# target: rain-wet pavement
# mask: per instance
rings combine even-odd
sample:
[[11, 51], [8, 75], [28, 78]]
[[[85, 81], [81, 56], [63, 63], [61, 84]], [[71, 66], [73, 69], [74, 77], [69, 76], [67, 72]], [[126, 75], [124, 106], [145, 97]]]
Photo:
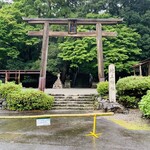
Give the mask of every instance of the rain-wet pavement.
[[[97, 125], [96, 132], [101, 133], [101, 136], [98, 138], [94, 138], [90, 136], [85, 136], [92, 131], [93, 121], [93, 117], [83, 117], [69, 118], [66, 117], [62, 118], [51, 118], [51, 126], [42, 126], [40, 127], [36, 126], [36, 119], [0, 119], [0, 150], [50, 150], [107, 150], [150, 150], [150, 131], [140, 131], [128, 130], [102, 117], [97, 117]], [[15, 113], [11, 115], [19, 115]]]

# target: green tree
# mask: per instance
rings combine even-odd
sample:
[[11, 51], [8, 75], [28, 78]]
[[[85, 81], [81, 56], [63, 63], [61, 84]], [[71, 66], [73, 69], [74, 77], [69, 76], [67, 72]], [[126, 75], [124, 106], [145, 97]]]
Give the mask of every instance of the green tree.
[[[126, 25], [120, 24], [121, 25], [109, 26], [103, 26], [103, 29], [109, 31], [116, 31], [119, 35], [115, 38], [106, 38], [108, 37], [103, 38], [104, 55], [105, 73], [107, 74], [109, 64], [114, 63], [116, 66], [116, 71], [119, 73], [123, 72], [124, 73], [129, 74], [131, 71], [132, 65], [136, 63], [137, 61], [136, 57], [140, 54], [140, 50], [137, 46], [137, 41], [139, 40], [140, 36], [140, 35], [136, 33], [133, 29], [127, 27]], [[81, 68], [79, 69], [88, 73], [91, 72], [97, 73], [97, 57], [96, 38], [87, 37], [85, 38], [77, 38], [79, 39], [71, 38], [66, 38], [65, 42], [59, 45], [60, 50], [59, 57], [68, 62], [69, 63], [71, 68]], [[81, 25], [78, 31], [84, 31], [95, 30], [95, 26], [88, 26], [84, 29]]]
[[[139, 49], [135, 46], [138, 38], [138, 45], [142, 50], [142, 58], [146, 58], [150, 55], [149, 50], [149, 8], [149, 0], [145, 0], [141, 1], [137, 0], [133, 1], [125, 0], [100, 0], [90, 0], [86, 1], [80, 0], [14, 0], [13, 4], [6, 6], [4, 4], [0, 11], [0, 60], [0, 67], [3, 69], [22, 69], [39, 68], [40, 57], [41, 51], [41, 39], [32, 38], [27, 35], [27, 31], [32, 30], [40, 29], [42, 26], [35, 26], [33, 27], [25, 23], [22, 19], [22, 17], [31, 17], [68, 18], [75, 18], [79, 17], [94, 18], [99, 18], [99, 14], [101, 14], [106, 11], [112, 14], [110, 15], [103, 14], [102, 16], [106, 18], [111, 17], [115, 15], [124, 18], [125, 22], [128, 26], [136, 29], [141, 35], [141, 40], [138, 34], [135, 33], [135, 30], [120, 25], [114, 28], [104, 27], [107, 30], [111, 30], [115, 31], [120, 30], [120, 35], [126, 37], [122, 37], [123, 41], [115, 38], [103, 38], [104, 46], [104, 51], [105, 63], [106, 69], [109, 62], [115, 62], [113, 59], [113, 53], [116, 53], [118, 58], [122, 56], [124, 61], [122, 62], [121, 58], [117, 65], [117, 69], [120, 73], [122, 70], [127, 72], [128, 68], [133, 64], [132, 59], [134, 63], [137, 58], [139, 59]], [[95, 75], [97, 71], [96, 46], [96, 42], [94, 38], [90, 38], [82, 38], [75, 39], [69, 38], [51, 38], [48, 60], [48, 70], [54, 73], [58, 71], [67, 70], [63, 72], [68, 72], [69, 65], [73, 68], [79, 68], [83, 71], [88, 73], [92, 71]], [[87, 26], [86, 28], [82, 27], [79, 28], [80, 31], [85, 31], [96, 29], [92, 26]], [[127, 62], [124, 70], [120, 69], [125, 61]], [[57, 30], [63, 29], [62, 27], [52, 26]], [[58, 43], [63, 43], [58, 46], [62, 49], [59, 51], [57, 47]], [[136, 38], [131, 37], [131, 32]], [[126, 30], [129, 32], [128, 34], [124, 31]], [[85, 15], [90, 12], [92, 14]], [[125, 50], [121, 48], [125, 46]], [[125, 56], [123, 58], [122, 52]], [[111, 44], [109, 46], [109, 40]], [[125, 36], [129, 36], [128, 38]], [[123, 45], [122, 47], [119, 45]], [[59, 54], [59, 58], [57, 57]]]
[[82, 1], [80, 6], [78, 8], [78, 16], [81, 17], [86, 17], [87, 14], [91, 13], [95, 14], [99, 14], [106, 11], [107, 1], [108, 0], [90, 0], [86, 1]]
[[[47, 71], [48, 71], [54, 74], [55, 75], [56, 75], [60, 72], [62, 71], [63, 66], [60, 64], [62, 64], [61, 60], [62, 61], [59, 57], [57, 57], [59, 53], [58, 45], [54, 44], [56, 43], [51, 42], [51, 44], [49, 46], [48, 54], [47, 67]], [[32, 69], [36, 70], [40, 70], [40, 59], [36, 60], [33, 64], [32, 62]]]
[[2, 7], [5, 3], [2, 1], [0, 1], [0, 8], [2, 8]]
[[104, 38], [103, 44], [104, 46], [104, 55], [105, 67], [106, 71], [108, 71], [107, 67], [108, 69], [109, 64], [114, 63], [116, 67], [116, 71], [119, 73], [130, 74], [132, 70], [132, 66], [136, 63], [137, 63], [137, 57], [141, 54], [141, 50], [139, 49], [137, 45], [137, 41], [140, 39], [140, 35], [137, 33], [132, 29], [127, 27], [126, 25], [121, 24], [113, 27], [110, 26], [103, 29], [111, 31], [116, 31], [118, 35], [116, 38]]
[[[26, 31], [34, 29], [32, 27], [24, 23], [22, 19], [23, 14], [18, 10], [14, 9], [16, 8], [11, 6], [13, 5], [6, 5], [1, 9], [0, 10], [0, 61], [1, 59], [0, 64], [1, 69], [23, 69], [26, 62], [36, 58], [37, 57], [32, 49], [32, 48], [37, 46], [37, 43], [40, 41], [35, 38], [29, 38]], [[34, 53], [33, 55], [31, 54]]]
[[15, 0], [15, 4], [19, 5], [17, 6], [20, 10], [20, 11], [25, 13], [27, 15], [25, 16], [32, 17], [49, 17], [53, 18], [60, 17], [64, 17], [64, 18], [72, 16], [73, 17], [77, 17], [77, 13], [78, 8], [82, 6], [82, 3], [85, 1], [75, 0], [34, 0], [36, 1], [30, 0]]
[[141, 35], [141, 39], [139, 39], [138, 43], [138, 47], [143, 50], [142, 51], [141, 56], [140, 54], [139, 59], [145, 59], [150, 57], [150, 36], [150, 1], [148, 0], [107, 0], [107, 5], [106, 9], [111, 15], [115, 15], [121, 17], [123, 17], [125, 22], [128, 26], [133, 28], [136, 29], [136, 33], [137, 32]]

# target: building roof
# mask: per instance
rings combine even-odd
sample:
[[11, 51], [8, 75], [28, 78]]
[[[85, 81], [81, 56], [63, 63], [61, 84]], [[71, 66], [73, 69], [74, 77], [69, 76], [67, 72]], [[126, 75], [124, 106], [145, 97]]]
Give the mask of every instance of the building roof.
[[142, 61], [141, 61], [137, 64], [133, 65], [133, 68], [135, 68], [141, 65], [143, 65], [149, 63], [150, 63], [150, 58], [149, 58], [147, 59], [146, 59]]

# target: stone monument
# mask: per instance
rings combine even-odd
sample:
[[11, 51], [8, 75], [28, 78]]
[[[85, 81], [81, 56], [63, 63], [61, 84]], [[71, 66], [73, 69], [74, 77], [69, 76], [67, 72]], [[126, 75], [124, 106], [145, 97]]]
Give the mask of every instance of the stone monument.
[[70, 77], [68, 76], [67, 75], [64, 86], [66, 88], [70, 88], [71, 86]]
[[57, 79], [53, 85], [53, 88], [56, 89], [62, 89], [63, 87], [62, 83], [60, 79], [60, 72], [57, 76]]
[[110, 64], [109, 67], [109, 101], [112, 102], [116, 102], [116, 93], [115, 80], [115, 65], [114, 64]]

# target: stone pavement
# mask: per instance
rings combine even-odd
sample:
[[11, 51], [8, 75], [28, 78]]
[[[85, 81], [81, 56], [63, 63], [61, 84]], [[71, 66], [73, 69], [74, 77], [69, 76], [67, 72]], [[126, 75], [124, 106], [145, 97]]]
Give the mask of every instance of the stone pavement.
[[[150, 131], [140, 131], [128, 130], [102, 117], [97, 117], [97, 125], [96, 132], [102, 135], [97, 139], [85, 135], [92, 131], [93, 121], [93, 117], [77, 117], [75, 118], [51, 118], [51, 126], [45, 126], [37, 127], [34, 119], [0, 119], [0, 150], [30, 150], [28, 149], [37, 150], [83, 150], [133, 150], [149, 150], [150, 144]], [[20, 115], [16, 112], [13, 114], [6, 111], [3, 113], [1, 109], [1, 115], [16, 115]], [[61, 112], [64, 113], [66, 112]], [[82, 112], [77, 112], [80, 113]]]

